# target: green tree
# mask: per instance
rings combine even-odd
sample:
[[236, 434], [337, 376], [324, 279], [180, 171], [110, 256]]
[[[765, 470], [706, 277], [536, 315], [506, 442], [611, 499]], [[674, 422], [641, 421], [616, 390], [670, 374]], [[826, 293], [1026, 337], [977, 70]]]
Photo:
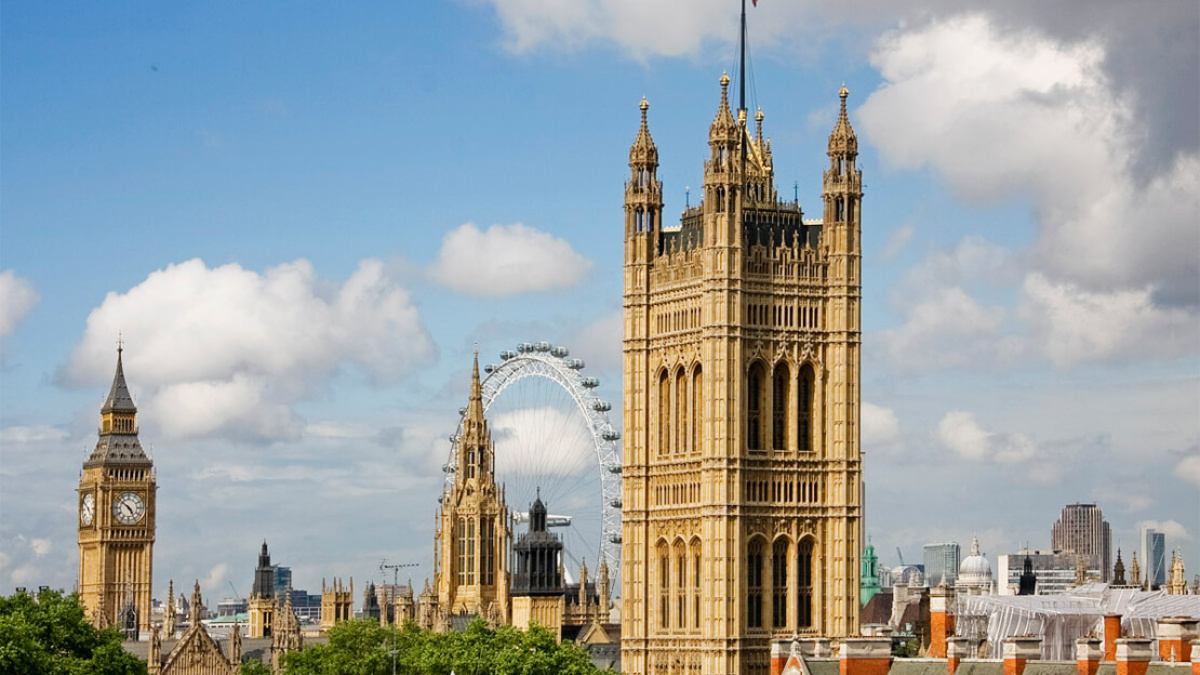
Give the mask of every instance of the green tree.
[[0, 598], [0, 672], [9, 675], [146, 675], [146, 663], [125, 651], [121, 644], [123, 636], [115, 627], [99, 632], [85, 620], [83, 609], [75, 594], [64, 596], [61, 591], [44, 590], [35, 596], [22, 591], [6, 598]]
[[241, 675], [271, 675], [270, 667], [265, 664], [261, 661], [255, 658], [250, 658], [243, 662]]
[[552, 634], [537, 625], [526, 632], [508, 626], [492, 630], [481, 620], [474, 620], [464, 631], [440, 633], [423, 630], [410, 622], [400, 629], [380, 627], [376, 621], [361, 620], [337, 625], [330, 631], [328, 645], [314, 645], [286, 655], [284, 661], [289, 675], [390, 675], [393, 671], [393, 650], [395, 650], [395, 672], [402, 675], [470, 675], [595, 675], [601, 672], [590, 661], [586, 653], [573, 644], [558, 644]]

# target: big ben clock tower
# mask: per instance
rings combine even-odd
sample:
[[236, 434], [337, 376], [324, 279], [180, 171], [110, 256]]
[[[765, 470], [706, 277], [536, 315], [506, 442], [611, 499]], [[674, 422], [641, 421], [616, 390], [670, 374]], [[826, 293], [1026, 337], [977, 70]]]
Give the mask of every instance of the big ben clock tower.
[[121, 355], [123, 350], [119, 347], [116, 371], [109, 394], [102, 408], [98, 442], [90, 457], [84, 462], [79, 485], [78, 536], [80, 558], [79, 591], [87, 616], [98, 629], [117, 624], [131, 636], [150, 631], [152, 566], [155, 522], [156, 480], [152, 462], [139, 443], [135, 406], [125, 381]]

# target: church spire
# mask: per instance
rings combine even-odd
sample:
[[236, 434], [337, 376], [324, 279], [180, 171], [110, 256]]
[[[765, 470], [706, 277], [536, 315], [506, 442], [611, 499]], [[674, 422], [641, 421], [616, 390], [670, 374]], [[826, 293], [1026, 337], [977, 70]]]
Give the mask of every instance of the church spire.
[[108, 395], [101, 411], [102, 415], [115, 412], [135, 414], [137, 409], [133, 401], [126, 383], [123, 368], [123, 344], [119, 343], [116, 369], [113, 381]]
[[150, 460], [144, 452], [138, 439], [138, 431], [136, 418], [137, 408], [129, 391], [123, 369], [123, 345], [119, 343], [117, 363], [110, 390], [102, 407], [98, 443], [84, 467], [104, 463], [149, 464]]

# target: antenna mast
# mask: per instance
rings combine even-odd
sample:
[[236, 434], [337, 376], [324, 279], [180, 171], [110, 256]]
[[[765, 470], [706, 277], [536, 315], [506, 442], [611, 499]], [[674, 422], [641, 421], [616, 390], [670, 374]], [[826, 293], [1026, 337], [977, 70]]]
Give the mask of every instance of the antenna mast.
[[[746, 39], [747, 35], [746, 20], [746, 0], [742, 0], [741, 5], [740, 30], [740, 49], [739, 82], [740, 87], [738, 120], [741, 128], [741, 154], [740, 167], [742, 176], [743, 189], [748, 183], [746, 175], [747, 136], [745, 126], [747, 118], [745, 103], [746, 83], [746, 71], [745, 67], [746, 57]], [[745, 188], [743, 190], [743, 201], [745, 196]]]

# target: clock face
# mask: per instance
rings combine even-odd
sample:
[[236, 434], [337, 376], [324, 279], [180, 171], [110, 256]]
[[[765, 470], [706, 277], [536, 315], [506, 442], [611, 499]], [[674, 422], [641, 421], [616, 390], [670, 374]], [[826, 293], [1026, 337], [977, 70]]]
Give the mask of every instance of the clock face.
[[81, 523], [86, 526], [93, 523], [95, 512], [95, 502], [93, 493], [88, 493], [83, 496], [81, 503], [80, 514]]
[[114, 501], [113, 508], [114, 516], [120, 523], [128, 525], [136, 523], [141, 520], [145, 512], [145, 505], [143, 500], [138, 494], [131, 492], [124, 492]]

